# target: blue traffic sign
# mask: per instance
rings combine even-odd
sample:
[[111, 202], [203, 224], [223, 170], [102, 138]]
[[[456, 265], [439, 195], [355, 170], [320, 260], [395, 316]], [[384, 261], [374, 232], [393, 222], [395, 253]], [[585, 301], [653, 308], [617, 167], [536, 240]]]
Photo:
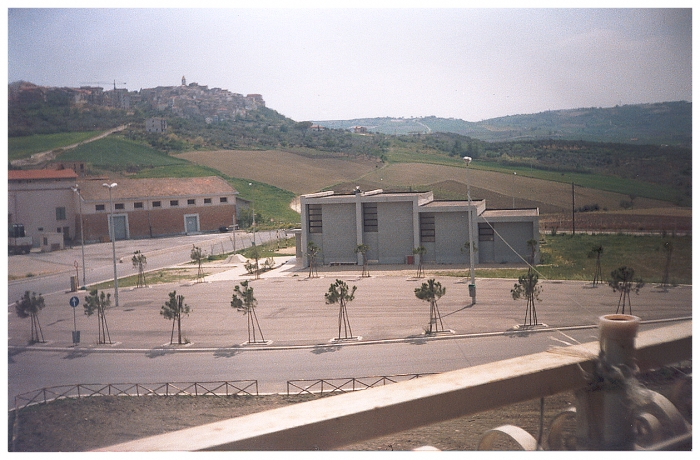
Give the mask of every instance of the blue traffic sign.
[[74, 308], [78, 306], [79, 304], [79, 298], [76, 296], [72, 296], [69, 301], [70, 306]]

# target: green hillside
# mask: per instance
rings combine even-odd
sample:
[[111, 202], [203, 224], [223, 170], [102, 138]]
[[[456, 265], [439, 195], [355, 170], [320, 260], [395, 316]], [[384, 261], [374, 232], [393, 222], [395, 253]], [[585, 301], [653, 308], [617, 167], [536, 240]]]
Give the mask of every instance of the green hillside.
[[426, 117], [410, 118], [366, 118], [346, 120], [316, 120], [319, 125], [336, 129], [346, 129], [356, 126], [366, 127], [369, 131], [393, 135], [424, 134], [439, 132], [453, 133], [488, 142], [551, 139], [599, 142], [688, 146], [692, 145], [692, 102], [679, 101], [650, 104], [626, 105], [609, 108], [583, 108], [567, 110], [556, 110], [532, 114], [515, 115], [471, 122], [453, 118]]

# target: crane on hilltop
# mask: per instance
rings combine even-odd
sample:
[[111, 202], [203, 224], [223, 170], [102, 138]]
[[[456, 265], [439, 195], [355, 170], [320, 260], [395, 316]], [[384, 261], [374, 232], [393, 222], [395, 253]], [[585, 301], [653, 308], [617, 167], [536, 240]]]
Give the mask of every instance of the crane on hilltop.
[[[116, 92], [117, 87], [116, 86], [117, 84], [115, 79], [113, 82], [82, 82], [79, 84], [84, 85], [107, 85], [111, 83], [113, 84], [113, 87]], [[121, 85], [125, 85], [128, 83], [124, 82], [120, 82], [119, 84]]]

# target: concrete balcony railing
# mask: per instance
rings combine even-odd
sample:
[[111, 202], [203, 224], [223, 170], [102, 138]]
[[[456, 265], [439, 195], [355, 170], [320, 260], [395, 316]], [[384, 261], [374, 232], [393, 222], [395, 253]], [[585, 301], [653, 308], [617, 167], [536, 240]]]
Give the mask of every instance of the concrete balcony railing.
[[[340, 449], [351, 444], [512, 404], [570, 391], [576, 394], [576, 407], [562, 416], [576, 418], [576, 441], [578, 449], [597, 450], [655, 448], [690, 448], [692, 428], [662, 395], [649, 391], [645, 408], [630, 406], [627, 381], [634, 380], [634, 372], [649, 370], [692, 359], [692, 325], [690, 321], [637, 334], [638, 318], [622, 315], [609, 315], [601, 319], [601, 341], [583, 344], [424, 377], [412, 380], [293, 405], [107, 447], [101, 451], [144, 451], [253, 450], [323, 450]], [[541, 449], [534, 439], [519, 438], [525, 431], [507, 425], [492, 431], [512, 437], [525, 449]], [[640, 432], [644, 432], [653, 442], [640, 443]], [[487, 447], [492, 433], [487, 433], [481, 443]]]

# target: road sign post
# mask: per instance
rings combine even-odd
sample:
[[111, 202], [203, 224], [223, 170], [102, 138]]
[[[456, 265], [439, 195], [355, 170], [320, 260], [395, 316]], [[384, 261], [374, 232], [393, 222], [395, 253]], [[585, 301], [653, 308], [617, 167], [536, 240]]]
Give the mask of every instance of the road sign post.
[[69, 301], [69, 305], [73, 308], [74, 316], [74, 331], [72, 331], [72, 344], [77, 345], [80, 341], [80, 331], [77, 331], [76, 312], [76, 308], [80, 302], [78, 296], [72, 296]]

